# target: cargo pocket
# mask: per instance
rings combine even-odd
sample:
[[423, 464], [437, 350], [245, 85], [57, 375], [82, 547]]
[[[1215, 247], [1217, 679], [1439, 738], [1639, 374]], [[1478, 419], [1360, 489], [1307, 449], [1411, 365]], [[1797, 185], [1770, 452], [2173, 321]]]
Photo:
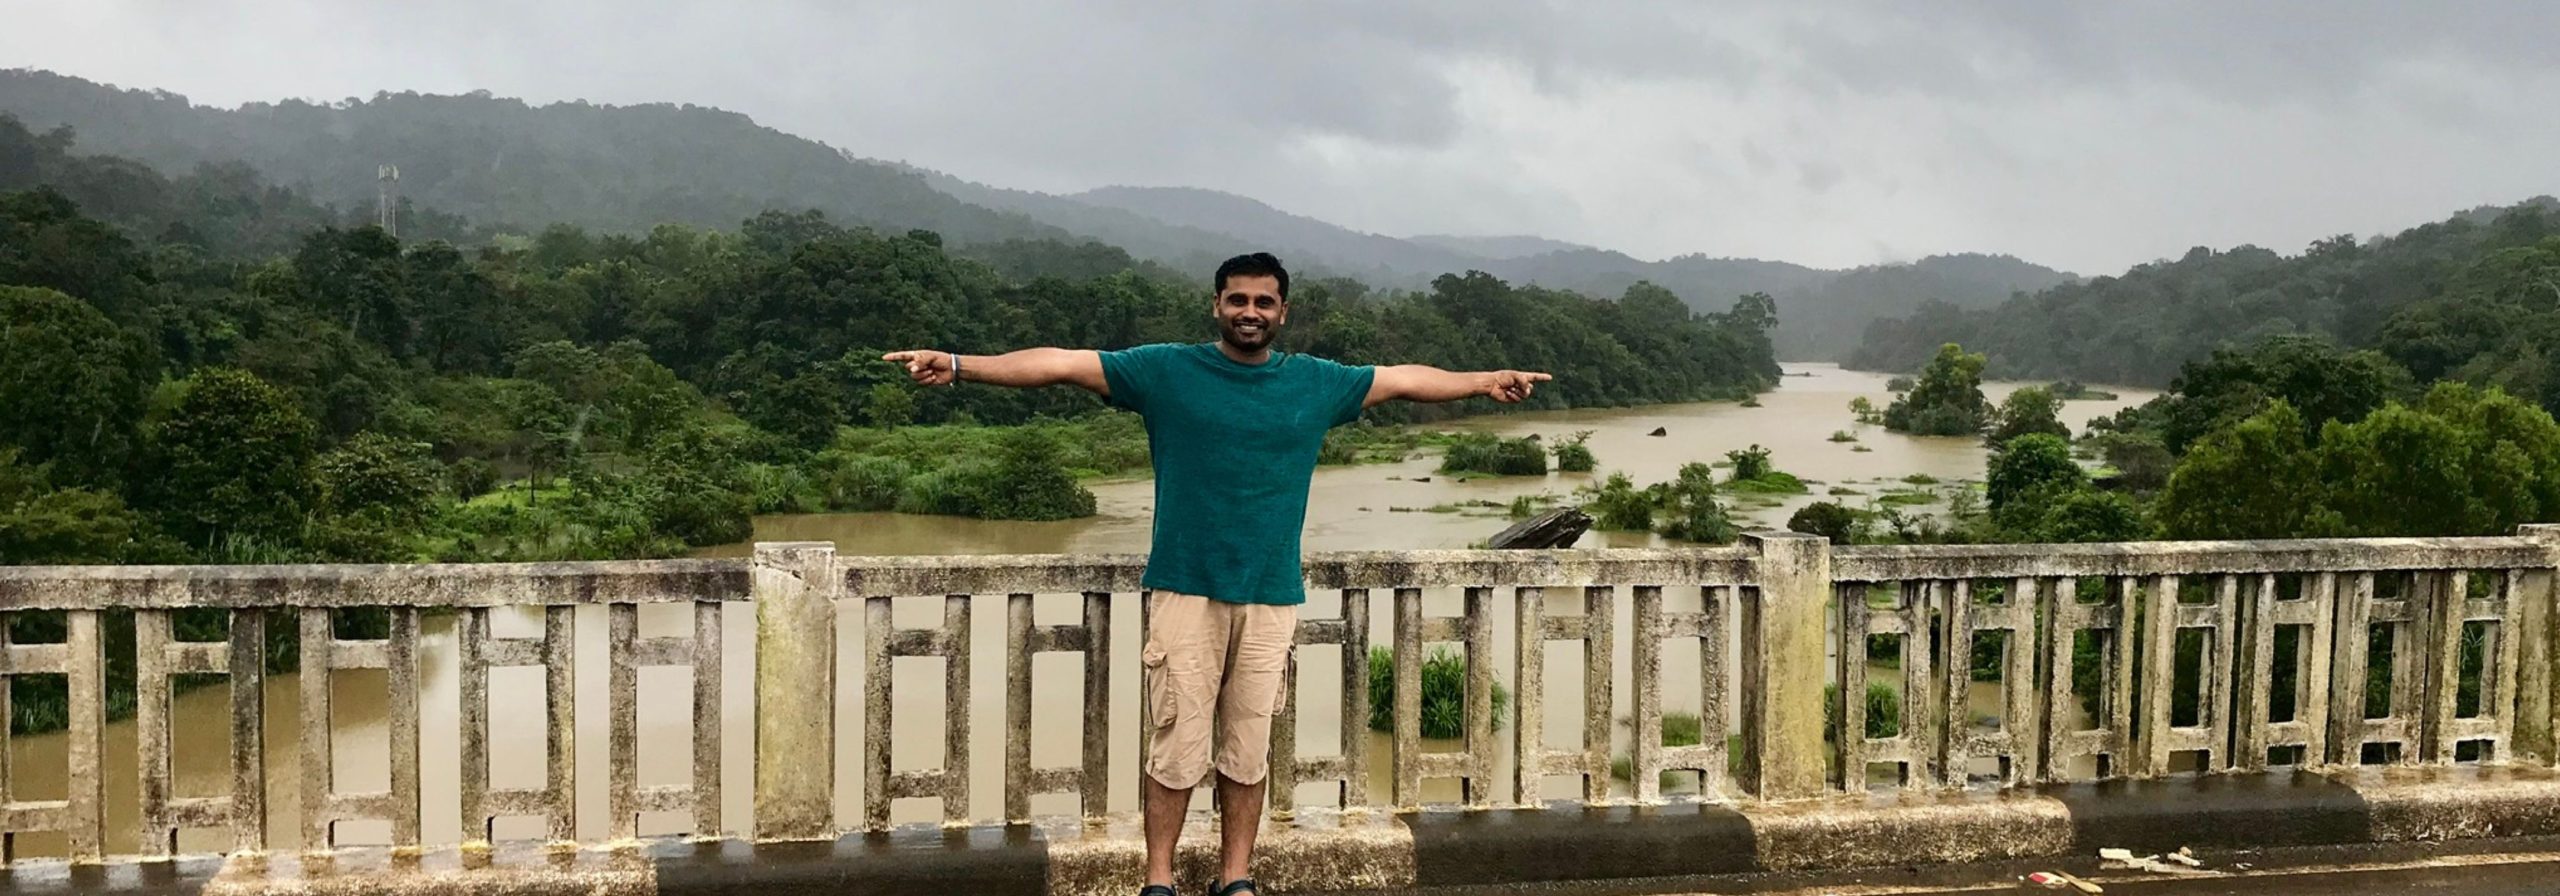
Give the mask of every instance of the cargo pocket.
[[1148, 722], [1149, 728], [1160, 729], [1173, 725], [1179, 713], [1167, 666], [1167, 654], [1162, 648], [1150, 642], [1142, 649], [1142, 687], [1149, 714]]
[[1294, 689], [1295, 665], [1295, 654], [1293, 645], [1287, 652], [1283, 661], [1282, 668], [1271, 711], [1275, 718], [1287, 712]]

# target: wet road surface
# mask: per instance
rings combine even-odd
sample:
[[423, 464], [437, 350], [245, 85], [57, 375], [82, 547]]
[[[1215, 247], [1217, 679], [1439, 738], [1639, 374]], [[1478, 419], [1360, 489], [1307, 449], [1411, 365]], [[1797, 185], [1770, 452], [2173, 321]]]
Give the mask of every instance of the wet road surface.
[[2445, 844], [2395, 844], [2198, 853], [2208, 874], [2172, 875], [2101, 869], [2095, 857], [2059, 862], [1993, 863], [1959, 866], [1870, 869], [1852, 872], [1753, 875], [1703, 879], [1568, 883], [1494, 887], [1444, 887], [1401, 891], [1402, 896], [1933, 896], [1963, 894], [2080, 894], [2075, 889], [2045, 889], [2020, 880], [2033, 870], [2063, 871], [2100, 884], [2106, 896], [2353, 896], [2357, 894], [2429, 894], [2433, 896], [2560, 896], [2560, 838], [2522, 838]]

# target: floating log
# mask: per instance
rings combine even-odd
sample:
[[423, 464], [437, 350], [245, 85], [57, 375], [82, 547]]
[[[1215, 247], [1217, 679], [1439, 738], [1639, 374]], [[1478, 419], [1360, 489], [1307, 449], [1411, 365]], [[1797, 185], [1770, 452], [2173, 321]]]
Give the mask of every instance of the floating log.
[[1562, 507], [1545, 512], [1513, 525], [1494, 536], [1487, 544], [1490, 549], [1558, 549], [1571, 547], [1592, 525], [1592, 519], [1577, 507]]

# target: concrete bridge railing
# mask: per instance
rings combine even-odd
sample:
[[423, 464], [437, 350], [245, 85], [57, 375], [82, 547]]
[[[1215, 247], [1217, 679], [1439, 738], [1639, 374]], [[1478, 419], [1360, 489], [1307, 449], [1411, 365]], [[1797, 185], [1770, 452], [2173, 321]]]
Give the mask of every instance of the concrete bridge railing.
[[[2560, 528], [2534, 526], [2507, 538], [1835, 548], [1812, 536], [1757, 535], [1734, 547], [1665, 550], [1388, 552], [1317, 555], [1306, 565], [1309, 589], [1339, 595], [1340, 614], [1299, 620], [1299, 643], [1343, 645], [1338, 674], [1298, 667], [1274, 732], [1273, 814], [1293, 817], [1301, 785], [1323, 783], [1333, 810], [1391, 816], [1423, 807], [1424, 780], [1459, 778], [1461, 808], [1536, 807], [1550, 778], [1571, 778], [1584, 805], [1660, 805], [1662, 771], [1697, 772], [1700, 802], [1745, 806], [1867, 791], [1881, 769], [1890, 789], [1999, 791], [2060, 782], [2369, 765], [2549, 767], [2553, 746], [2553, 578]], [[268, 626], [293, 625], [300, 634], [297, 790], [301, 850], [324, 856], [345, 820], [388, 822], [395, 851], [425, 848], [421, 808], [439, 799], [458, 805], [465, 849], [483, 848], [497, 817], [539, 816], [554, 844], [631, 842], [644, 811], [692, 818], [692, 837], [788, 842], [889, 828], [896, 800], [937, 797], [945, 823], [964, 826], [996, 804], [1007, 822], [1031, 822], [1034, 795], [1065, 793], [1097, 824], [1110, 810], [1112, 757], [1140, 749], [1139, 731], [1111, 724], [1114, 692], [1135, 691], [1134, 657], [1112, 658], [1113, 605], [1140, 597], [1141, 556], [839, 557], [828, 544], [759, 544], [752, 558], [508, 565], [0, 568], [0, 614], [64, 612], [62, 643], [0, 645], [0, 676], [58, 675], [68, 679], [68, 799], [20, 801], [0, 766], [0, 832], [62, 831], [74, 864], [167, 859], [180, 827], [224, 829], [241, 855], [270, 849], [263, 693]], [[139, 853], [109, 859], [101, 765], [107, 677], [102, 626], [125, 611], [133, 618]], [[169, 705], [174, 675], [223, 674], [231, 679], [230, 793], [206, 798], [172, 795]], [[369, 667], [387, 673], [389, 790], [347, 793], [332, 778], [331, 673]], [[421, 792], [419, 681], [421, 615], [452, 612], [460, 688], [458, 793]], [[672, 788], [636, 785], [638, 670], [651, 665], [692, 668], [692, 782]], [[544, 669], [544, 783], [529, 790], [490, 786], [489, 670]], [[940, 658], [946, 739], [939, 770], [892, 768], [893, 661]], [[578, 764], [573, 660], [578, 607], [604, 606], [609, 744], [601, 767]], [[721, 753], [723, 604], [753, 602], [753, 695], [754, 749], [746, 756]], [[1426, 752], [1421, 734], [1424, 649], [1456, 644], [1466, 669], [1461, 750]], [[973, 663], [1003, 664], [1003, 773], [997, 793], [972, 787], [970, 712]], [[1663, 745], [1666, 645], [1695, 642], [1702, 737], [1694, 746]], [[1332, 755], [1299, 755], [1296, 675], [1339, 681], [1342, 742]], [[1392, 648], [1392, 736], [1381, 756], [1369, 740], [1370, 644]], [[1997, 642], [1999, 725], [1986, 728], [1969, 716], [1977, 641]], [[1867, 736], [1870, 670], [1897, 666], [1900, 726], [1887, 737]], [[690, 604], [695, 624], [687, 637], [640, 638], [636, 618], [644, 603]], [[1034, 678], [1033, 654], [1081, 654], [1081, 693], [1061, 695]], [[387, 639], [339, 640], [334, 614], [358, 606], [389, 609]], [[1626, 792], [1613, 787], [1614, 688], [1631, 682]], [[227, 611], [227, 641], [174, 641], [173, 613]], [[1546, 653], [1578, 646], [1584, 663], [1579, 696], [1545, 688]], [[582, 774], [605, 780], [609, 823], [593, 831], [577, 826], [576, 787]], [[489, 612], [504, 605], [544, 608], [540, 637], [495, 637]], [[1034, 731], [1033, 703], [1073, 699], [1084, 707], [1081, 731]], [[753, 763], [748, 816], [722, 813], [723, 763]], [[1580, 701], [1578, 748], [1548, 747], [1547, 706]], [[1035, 625], [1034, 595], [1082, 595], [1078, 622]], [[1032, 739], [1070, 737], [1079, 745], [1073, 765], [1034, 767]], [[895, 605], [941, 600], [938, 626], [899, 627]], [[861, 679], [862, 718], [839, 725], [839, 674]], [[971, 630], [1002, 625], [1002, 657], [973, 656]], [[1456, 590], [1459, 615], [1426, 615], [1425, 591]], [[1496, 680], [1513, 694], [1508, 737], [1493, 725]], [[838, 778], [861, 780], [859, 811], [838, 814]], [[859, 643], [838, 643], [839, 614], [860, 607]], [[1868, 644], [1892, 644], [1899, 664], [1871, 665]], [[1372, 601], [1388, 603], [1389, 632], [1372, 631]], [[1508, 620], [1512, 650], [1496, 656], [1496, 626]]]

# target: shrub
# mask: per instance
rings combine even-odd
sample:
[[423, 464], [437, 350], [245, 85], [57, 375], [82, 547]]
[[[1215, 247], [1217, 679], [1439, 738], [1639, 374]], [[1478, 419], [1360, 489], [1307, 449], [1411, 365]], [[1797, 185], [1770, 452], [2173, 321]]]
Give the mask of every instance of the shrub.
[[1585, 430], [1557, 443], [1552, 450], [1556, 458], [1558, 470], [1564, 472], [1589, 473], [1596, 469], [1596, 457], [1586, 444], [1591, 432]]
[[1318, 461], [1319, 465], [1344, 465], [1356, 463], [1359, 456], [1359, 447], [1352, 438], [1342, 431], [1338, 429], [1327, 433], [1320, 448]]
[[1733, 467], [1732, 478], [1736, 480], [1756, 480], [1764, 478], [1773, 472], [1770, 450], [1754, 443], [1747, 449], [1727, 452], [1725, 456]]
[[1681, 502], [1673, 508], [1674, 515], [1661, 530], [1662, 534], [1671, 538], [1696, 542], [1718, 544], [1730, 543], [1739, 537], [1740, 529], [1723, 507], [1710, 496]]
[[[1901, 696], [1891, 686], [1870, 681], [1867, 686], [1864, 726], [1865, 736], [1869, 738], [1890, 738], [1900, 733]], [[1824, 735], [1826, 742], [1838, 743], [1841, 718], [1838, 709], [1838, 685], [1826, 683], [1824, 697], [1825, 714]]]
[[898, 505], [902, 485], [915, 471], [904, 461], [892, 457], [856, 456], [830, 451], [818, 456], [817, 490], [826, 510], [863, 512], [892, 510]]
[[742, 471], [749, 488], [753, 508], [756, 513], [811, 513], [823, 510], [825, 503], [810, 472], [798, 466], [763, 464], [746, 464]]
[[402, 441], [378, 433], [364, 432], [338, 448], [319, 455], [312, 464], [316, 509], [332, 516], [374, 511], [390, 522], [412, 520], [424, 515], [445, 474], [425, 444]]
[[[1432, 650], [1421, 668], [1421, 736], [1433, 739], [1459, 738], [1465, 735], [1465, 693], [1466, 663], [1462, 656], [1444, 649]], [[1394, 655], [1388, 647], [1372, 647], [1370, 654], [1370, 728], [1379, 731], [1392, 731], [1395, 696]], [[1498, 729], [1503, 725], [1507, 708], [1508, 692], [1498, 681], [1492, 685], [1492, 727]]]
[[1506, 439], [1490, 434], [1472, 433], [1459, 436], [1447, 449], [1440, 471], [1444, 473], [1483, 473], [1495, 475], [1544, 475], [1548, 470], [1546, 452], [1537, 441], [1530, 439]]
[[1856, 513], [1849, 508], [1835, 502], [1823, 501], [1808, 505], [1792, 515], [1787, 524], [1789, 531], [1825, 536], [1833, 545], [1850, 545], [1856, 524]]
[[1653, 497], [1635, 488], [1624, 473], [1613, 473], [1593, 493], [1586, 506], [1597, 528], [1627, 531], [1646, 531], [1652, 528], [1654, 516]]
[[453, 465], [448, 472], [449, 487], [457, 498], [467, 500], [493, 491], [498, 487], [499, 475], [493, 465], [479, 458], [464, 458]]
[[914, 474], [901, 483], [898, 497], [893, 509], [899, 513], [979, 517], [986, 502], [981, 486], [992, 478], [992, 465], [983, 460]]
[[1020, 520], [1060, 520], [1094, 515], [1097, 499], [1079, 484], [1060, 463], [1058, 445], [1044, 433], [1024, 428], [1008, 435], [1001, 445], [1000, 459], [992, 471], [996, 479], [981, 486], [984, 497], [983, 515], [990, 518]]

